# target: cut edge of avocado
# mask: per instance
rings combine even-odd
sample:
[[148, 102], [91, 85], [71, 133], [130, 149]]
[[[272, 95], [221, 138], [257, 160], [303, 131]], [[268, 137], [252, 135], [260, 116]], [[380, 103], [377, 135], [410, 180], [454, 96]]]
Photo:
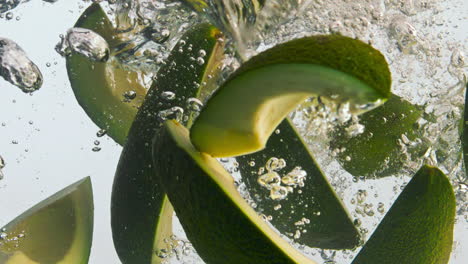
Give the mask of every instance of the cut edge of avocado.
[[390, 73], [385, 59], [382, 54], [368, 45], [357, 40], [341, 36], [332, 35], [330, 36], [315, 36], [291, 41], [274, 47], [254, 57], [239, 68], [215, 93], [209, 100], [191, 129], [191, 140], [198, 149], [215, 157], [226, 157], [243, 155], [263, 149], [269, 136], [284, 118], [300, 103], [310, 96], [324, 96], [335, 102], [350, 102], [351, 111], [357, 114], [368, 111], [386, 101], [390, 96]]
[[[94, 209], [92, 187], [90, 176], [80, 180], [56, 193], [32, 207], [10, 222], [1, 229], [7, 233], [9, 237], [17, 237], [22, 234], [24, 236], [14, 241], [4, 242], [0, 246], [0, 260], [7, 264], [15, 264], [20, 263], [29, 264], [54, 262], [59, 264], [76, 263], [83, 264], [88, 263], [92, 242]], [[62, 233], [67, 232], [69, 228], [76, 228], [68, 235]], [[68, 219], [59, 219], [53, 220], [57, 215]], [[47, 243], [43, 243], [45, 238]]]
[[[221, 165], [216, 159], [195, 149], [190, 140], [188, 130], [176, 121], [172, 120], [164, 122], [164, 132], [155, 137], [153, 148], [155, 166], [162, 177], [163, 185], [185, 231], [187, 236], [202, 259], [208, 263], [270, 263], [292, 263], [311, 264], [315, 262], [302, 255], [277, 234], [248, 204], [240, 195], [235, 187], [233, 178]], [[166, 155], [156, 155], [162, 151]]]

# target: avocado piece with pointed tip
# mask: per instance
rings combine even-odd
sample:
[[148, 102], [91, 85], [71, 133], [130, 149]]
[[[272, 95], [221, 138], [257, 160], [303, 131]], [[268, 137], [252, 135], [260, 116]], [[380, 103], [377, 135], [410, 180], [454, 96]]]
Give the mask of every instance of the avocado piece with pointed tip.
[[67, 187], [34, 206], [13, 220], [1, 229], [3, 239], [0, 240], [0, 263], [9, 264], [39, 264], [48, 263], [67, 264], [71, 263], [84, 264], [88, 263], [92, 243], [94, 207], [91, 180], [87, 177]]
[[302, 38], [278, 45], [252, 58], [239, 68], [216, 92], [209, 100], [191, 129], [191, 140], [198, 149], [215, 157], [237, 156], [252, 153], [263, 149], [268, 138], [283, 119], [299, 104], [311, 96], [322, 96], [338, 103], [349, 102], [353, 113], [358, 114], [370, 110], [384, 102], [390, 97], [390, 88], [391, 80], [387, 62], [381, 53], [361, 41], [338, 35], [303, 37]]
[[[237, 157], [236, 160], [240, 163], [239, 169], [250, 195], [257, 205], [257, 209], [266, 215], [272, 215], [270, 223], [283, 234], [295, 234], [297, 230], [306, 230], [306, 232], [301, 232], [299, 237], [292, 238], [295, 242], [312, 247], [331, 249], [346, 249], [355, 248], [360, 240], [359, 234], [343, 204], [330, 185], [301, 136], [290, 119], [286, 118], [276, 129], [276, 132], [271, 135], [264, 150], [251, 154]], [[277, 200], [264, 197], [270, 192], [257, 182], [259, 176], [256, 171], [252, 173], [251, 161], [260, 167], [273, 157], [282, 158], [286, 161], [286, 167], [280, 171], [284, 175], [299, 166], [306, 174], [303, 186], [296, 186], [292, 192], [288, 193], [285, 199]], [[300, 221], [304, 223], [299, 226], [294, 223]], [[301, 219], [307, 219], [306, 223]], [[276, 209], [279, 204], [280, 209]]]
[[[100, 128], [106, 130], [108, 135], [121, 145], [123, 145], [125, 141], [132, 122], [146, 94], [146, 88], [141, 84], [144, 77], [142, 73], [130, 71], [123, 68], [119, 61], [115, 59], [113, 53], [119, 42], [116, 31], [99, 4], [94, 3], [84, 11], [74, 26], [89, 29], [95, 32], [104, 38], [108, 43], [111, 50], [110, 59], [106, 62], [94, 62], [79, 54], [73, 53], [66, 57], [66, 63], [68, 75], [72, 89], [79, 104], [94, 123]], [[131, 100], [125, 100], [124, 94], [129, 93], [135, 94], [135, 98]]]
[[456, 201], [452, 186], [448, 178], [437, 168], [425, 164], [412, 178], [365, 245], [351, 264], [367, 264], [371, 263], [394, 264], [447, 264], [451, 255], [456, 209]]
[[305, 257], [295, 249], [266, 223], [261, 218], [240, 195], [235, 186], [233, 178], [216, 159], [205, 153], [200, 152], [190, 143], [189, 132], [184, 126], [173, 120], [165, 121], [163, 131], [155, 136], [153, 143], [153, 151], [154, 165], [182, 226], [188, 238], [202, 259], [209, 264], [231, 264], [246, 263], [269, 264], [285, 264], [290, 263], [311, 264], [316, 263]]
[[[187, 119], [186, 125], [190, 126], [195, 112], [186, 104], [189, 99], [203, 99], [210, 90], [218, 70], [218, 66], [224, 53], [224, 42], [220, 41], [223, 37], [220, 31], [212, 25], [204, 23], [195, 26], [183, 35], [181, 39], [171, 52], [166, 63], [158, 72], [155, 80], [137, 114], [129, 132], [127, 141], [122, 151], [115, 175], [112, 191], [111, 206], [111, 218], [112, 232], [114, 244], [121, 261], [126, 264], [137, 264], [160, 263], [164, 260], [158, 256], [158, 252], [165, 250], [170, 246], [164, 240], [172, 236], [172, 224], [173, 210], [161, 185], [158, 174], [154, 173], [152, 162], [151, 144], [153, 136], [159, 132], [164, 117], [159, 116], [164, 111], [170, 111], [175, 107], [184, 110], [184, 115]], [[174, 100], [164, 100], [160, 94], [164, 92], [171, 92], [175, 94]], [[205, 63], [201, 65], [192, 59], [198, 56], [203, 49]]]

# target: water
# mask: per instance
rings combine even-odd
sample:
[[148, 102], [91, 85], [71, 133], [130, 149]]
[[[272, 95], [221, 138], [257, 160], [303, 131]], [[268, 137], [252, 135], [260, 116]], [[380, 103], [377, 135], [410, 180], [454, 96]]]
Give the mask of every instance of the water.
[[[370, 43], [384, 54], [389, 62], [393, 77], [393, 92], [414, 103], [423, 107], [425, 112], [433, 115], [433, 120], [425, 120], [419, 125], [428, 148], [421, 160], [408, 160], [403, 169], [391, 177], [380, 180], [367, 180], [353, 176], [343, 170], [331, 154], [335, 150], [329, 149], [327, 136], [335, 121], [353, 121], [346, 131], [352, 136], [359, 134], [366, 129], [349, 115], [345, 105], [335, 107], [323, 106], [314, 101], [304, 104], [293, 113], [294, 120], [313, 151], [332, 185], [343, 200], [364, 237], [368, 238], [414, 172], [418, 169], [423, 160], [438, 166], [452, 178], [457, 198], [457, 230], [466, 235], [468, 224], [468, 180], [462, 166], [457, 124], [462, 115], [463, 100], [467, 69], [466, 54], [467, 50], [466, 29], [466, 3], [461, 0], [442, 1], [434, 0], [368, 0], [360, 1], [338, 0], [274, 0], [268, 1], [242, 0], [201, 0], [202, 8], [193, 1], [135, 0], [117, 0], [104, 3], [124, 42], [116, 56], [123, 66], [136, 70], [153, 71], [157, 70], [179, 38], [192, 24], [208, 20], [213, 22], [228, 35], [228, 57], [223, 67], [223, 78], [234, 70], [244, 61], [265, 49], [280, 43], [307, 35], [336, 33], [360, 39]], [[266, 164], [248, 164], [256, 171], [263, 166], [261, 175], [274, 175], [272, 183], [269, 178], [263, 181], [266, 187], [266, 196], [279, 199], [287, 198], [288, 186], [307, 184], [305, 173], [280, 171], [283, 166], [279, 157]], [[23, 58], [22, 63], [9, 63], [7, 69], [27, 69], [25, 75], [15, 76], [2, 72], [3, 77], [26, 92], [34, 91], [42, 79], [39, 68], [33, 63], [22, 49], [10, 43], [9, 47]], [[63, 39], [74, 47], [73, 52], [79, 52], [91, 59], [104, 61], [108, 52], [99, 36], [82, 37], [84, 32], [88, 36], [93, 34], [73, 28]], [[357, 251], [326, 251], [294, 245], [313, 259], [330, 263], [348, 264]], [[170, 263], [202, 263], [189, 246], [186, 254], [173, 253], [169, 259]], [[455, 247], [451, 263], [464, 263], [463, 259], [455, 257], [466, 252], [467, 241], [456, 235]], [[22, 1], [0, 1], [0, 13], [15, 12]], [[182, 118], [183, 112], [178, 108], [170, 108], [160, 114], [161, 119]], [[96, 145], [92, 156], [104, 155], [106, 149]], [[192, 100], [185, 102], [194, 108], [201, 108], [203, 103]], [[234, 173], [238, 167], [230, 163], [227, 168]], [[204, 63], [204, 57], [201, 51], [197, 63]], [[169, 101], [178, 95], [161, 95]], [[96, 136], [103, 137], [106, 131], [99, 131]], [[130, 93], [124, 97], [132, 101]], [[308, 221], [304, 218], [297, 226]], [[274, 209], [281, 213], [281, 206]], [[88, 139], [86, 149], [90, 153]], [[238, 184], [242, 187], [242, 181], [238, 178]], [[248, 203], [256, 207], [252, 199]], [[178, 241], [184, 238], [174, 238]]]

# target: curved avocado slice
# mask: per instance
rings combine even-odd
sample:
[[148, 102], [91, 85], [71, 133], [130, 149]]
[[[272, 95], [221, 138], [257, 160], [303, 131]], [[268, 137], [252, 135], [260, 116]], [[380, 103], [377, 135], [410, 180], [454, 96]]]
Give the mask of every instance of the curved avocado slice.
[[89, 176], [67, 187], [31, 208], [6, 225], [1, 231], [6, 233], [7, 237], [0, 241], [0, 263], [9, 264], [41, 264], [48, 263], [67, 264], [71, 263], [88, 264], [92, 241], [93, 227], [93, 199], [91, 182]]
[[445, 264], [449, 261], [453, 240], [453, 231], [455, 219], [456, 202], [452, 187], [449, 180], [439, 169], [426, 165], [421, 168], [407, 185], [356, 258], [352, 263], [357, 264], [379, 263], [386, 264]]
[[189, 239], [200, 256], [208, 264], [234, 264], [245, 263], [268, 264], [284, 264], [291, 263], [310, 264], [314, 263], [297, 251], [268, 226], [247, 203], [240, 195], [235, 186], [233, 178], [221, 165], [217, 160], [205, 153], [197, 151], [190, 141], [188, 130], [176, 121], [172, 120], [165, 122], [163, 132], [156, 134], [153, 146], [154, 165], [179, 219]]
[[[392, 175], [400, 170], [404, 163], [404, 158], [399, 141], [402, 139], [402, 135], [406, 136], [409, 140], [415, 140], [420, 136], [416, 125], [417, 120], [423, 116], [424, 110], [395, 95], [393, 95], [385, 104], [360, 116], [359, 123], [365, 126], [365, 131], [361, 134], [355, 136], [349, 137], [346, 131], [346, 126], [338, 127], [330, 144], [332, 149], [345, 149], [337, 154], [337, 158], [341, 165], [350, 173], [355, 176], [377, 177], [378, 178]], [[345, 160], [349, 157], [349, 161]]]
[[[121, 67], [118, 61], [113, 57], [111, 52], [110, 59], [106, 62], [94, 62], [89, 60], [85, 57], [74, 53], [66, 58], [67, 69], [70, 82], [76, 98], [80, 105], [95, 124], [102, 129], [106, 130], [108, 135], [121, 145], [125, 142], [128, 131], [141, 103], [146, 94], [146, 88], [140, 84], [144, 76], [140, 73], [127, 71]], [[95, 3], [85, 10], [74, 26], [92, 30], [102, 36], [108, 43], [112, 52], [118, 44], [114, 28], [99, 4]], [[136, 98], [124, 103], [124, 94], [128, 92], [136, 92]]]
[[291, 41], [274, 47], [250, 59], [212, 96], [191, 129], [191, 140], [198, 149], [215, 157], [236, 156], [250, 153], [263, 149], [269, 136], [289, 112], [311, 95], [324, 96], [338, 103], [350, 102], [352, 112], [358, 114], [378, 105], [390, 97], [390, 73], [385, 59], [381, 53], [361, 41], [337, 35], [315, 36]]
[[[210, 81], [208, 76], [217, 74], [219, 64], [224, 51], [222, 42], [218, 41], [222, 36], [219, 30], [208, 24], [200, 24], [188, 31], [174, 48], [167, 60], [167, 64], [160, 69], [131, 127], [127, 141], [122, 151], [114, 179], [111, 202], [111, 220], [114, 245], [122, 262], [126, 264], [138, 264], [161, 263], [162, 259], [157, 256], [157, 252], [169, 247], [163, 240], [171, 236], [173, 211], [161, 186], [158, 174], [155, 174], [152, 164], [151, 142], [154, 135], [158, 133], [162, 124], [159, 113], [175, 107], [183, 108], [188, 117], [188, 126], [191, 122], [191, 111], [187, 107], [187, 99], [192, 98], [202, 98], [209, 89]], [[199, 65], [193, 58], [198, 58], [201, 50], [206, 52], [204, 65]], [[164, 92], [173, 92], [177, 96], [172, 100], [166, 100], [159, 95]]]
[[[287, 233], [295, 234], [297, 230], [307, 230], [293, 241], [312, 247], [335, 249], [355, 248], [360, 240], [359, 234], [340, 200], [336, 195], [314, 159], [312, 154], [288, 117], [277, 127], [279, 134], [273, 133], [269, 139], [265, 149], [249, 155], [241, 156], [236, 158], [240, 165], [240, 170], [248, 190], [262, 213], [273, 217], [270, 222], [283, 234]], [[288, 172], [299, 166], [307, 173], [304, 186], [296, 189], [283, 200], [264, 199], [266, 189], [257, 182], [258, 175], [249, 173], [253, 169], [249, 164], [252, 160], [257, 164], [265, 164], [270, 157], [284, 158], [287, 166], [281, 171]], [[308, 219], [308, 224], [294, 225], [303, 218]], [[281, 210], [274, 209], [280, 204]]]

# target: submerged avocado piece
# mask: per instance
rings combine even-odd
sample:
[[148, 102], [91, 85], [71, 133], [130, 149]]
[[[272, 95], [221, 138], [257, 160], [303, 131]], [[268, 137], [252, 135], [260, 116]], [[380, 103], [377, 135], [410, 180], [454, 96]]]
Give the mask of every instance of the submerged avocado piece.
[[47, 263], [68, 264], [72, 263], [81, 264], [87, 264], [91, 249], [93, 229], [93, 198], [91, 181], [88, 177], [69, 186], [46, 199], [28, 210], [13, 220], [1, 229], [7, 236], [0, 240], [0, 263], [7, 264], [43, 264]]
[[188, 131], [185, 127], [173, 120], [165, 122], [163, 132], [156, 134], [153, 144], [153, 157], [157, 175], [161, 178], [163, 187], [166, 191], [178, 217], [190, 241], [202, 259], [209, 264], [234, 264], [245, 263], [268, 264], [285, 264], [290, 263], [311, 264], [315, 263], [302, 255], [284, 240], [265, 222], [260, 217], [240, 195], [236, 188], [232, 177], [215, 158], [196, 150], [190, 141]]
[[453, 230], [455, 221], [456, 205], [455, 195], [449, 180], [439, 169], [425, 165], [416, 173], [400, 195], [363, 248], [351, 264], [367, 264], [371, 263], [394, 264], [447, 264], [449, 260], [453, 241]]
[[[294, 238], [295, 242], [312, 247], [331, 249], [347, 249], [356, 247], [360, 240], [359, 234], [342, 203], [335, 193], [321, 170], [315, 161], [312, 154], [289, 118], [287, 118], [276, 129], [277, 133], [271, 135], [264, 150], [248, 155], [236, 157], [240, 165], [239, 168], [250, 195], [257, 205], [257, 209], [266, 215], [274, 217], [269, 221], [283, 234], [296, 234], [296, 230], [307, 232], [301, 232], [299, 237]], [[251, 172], [254, 168], [262, 167], [271, 157], [282, 158], [286, 161], [286, 167], [279, 172], [283, 176], [298, 167], [306, 173], [303, 187], [296, 186], [292, 192], [287, 194], [287, 198], [280, 200], [274, 200], [266, 197], [270, 192], [259, 184], [257, 171]], [[301, 225], [294, 225], [303, 219], [307, 220]], [[254, 162], [257, 166], [251, 167], [250, 162]], [[280, 184], [285, 187], [290, 185], [282, 183]], [[279, 210], [277, 206], [282, 206]]]
[[[159, 71], [132, 125], [122, 152], [115, 175], [112, 191], [111, 206], [111, 222], [114, 245], [121, 261], [126, 264], [150, 264], [161, 263], [162, 259], [157, 254], [171, 246], [163, 240], [172, 236], [172, 224], [173, 210], [160, 184], [159, 175], [155, 173], [152, 164], [151, 142], [155, 134], [159, 133], [163, 120], [182, 114], [181, 109], [187, 118], [187, 125], [190, 125], [194, 106], [188, 106], [190, 101], [203, 100], [212, 84], [208, 76], [215, 76], [218, 71], [218, 66], [223, 55], [223, 42], [218, 41], [223, 36], [218, 29], [209, 24], [199, 24], [190, 29], [173, 49], [168, 58], [166, 63]], [[171, 92], [175, 94], [175, 98], [171, 100], [166, 100], [160, 95], [164, 92]], [[190, 58], [198, 58], [201, 53], [205, 53], [204, 58], [205, 62], [202, 66]], [[164, 152], [157, 155], [165, 155]]]
[[263, 149], [269, 136], [284, 118], [300, 103], [310, 96], [324, 96], [338, 103], [347, 102], [351, 103], [351, 111], [357, 114], [367, 111], [390, 98], [390, 73], [385, 59], [381, 53], [361, 41], [337, 35], [307, 37], [281, 44], [261, 53], [248, 61], [235, 72], [210, 99], [191, 129], [191, 140], [198, 149], [215, 157], [237, 156], [254, 152]]
[[[377, 178], [389, 176], [399, 171], [402, 167], [406, 158], [402, 151], [402, 136], [412, 141], [421, 136], [416, 126], [417, 120], [421, 118], [424, 112], [422, 108], [412, 104], [398, 96], [393, 95], [384, 105], [361, 115], [359, 118], [359, 124], [363, 125], [365, 130], [362, 134], [349, 137], [345, 125], [338, 127], [335, 132], [330, 145], [332, 149], [345, 149], [337, 153], [337, 158], [341, 165], [350, 173], [355, 176], [364, 176], [368, 178]], [[414, 154], [422, 150], [416, 146], [409, 149], [408, 155]]]
[[[102, 129], [106, 130], [108, 135], [118, 143], [123, 145], [126, 139], [128, 131], [141, 103], [146, 94], [146, 88], [141, 84], [143, 79], [142, 73], [128, 71], [122, 68], [120, 64], [113, 56], [112, 52], [118, 44], [117, 34], [109, 20], [99, 4], [94, 3], [84, 11], [74, 26], [89, 29], [101, 35], [108, 43], [111, 50], [110, 59], [106, 62], [94, 62], [81, 55], [74, 53], [66, 57], [66, 62], [68, 75], [72, 89], [79, 104], [95, 124]], [[135, 93], [137, 97], [124, 103], [124, 93]]]

